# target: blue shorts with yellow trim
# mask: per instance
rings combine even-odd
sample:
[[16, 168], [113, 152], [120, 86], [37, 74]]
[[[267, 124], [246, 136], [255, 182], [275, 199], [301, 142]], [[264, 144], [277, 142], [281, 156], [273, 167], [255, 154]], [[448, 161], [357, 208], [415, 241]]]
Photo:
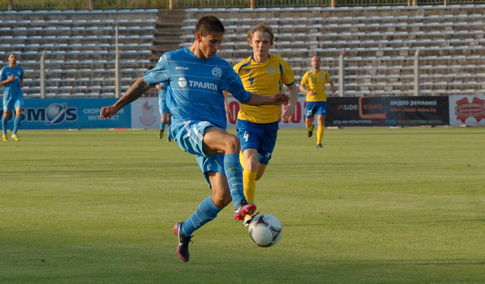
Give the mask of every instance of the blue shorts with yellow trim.
[[316, 115], [326, 115], [326, 102], [319, 101], [321, 102], [307, 102], [306, 113], [305, 117], [307, 118], [311, 118], [315, 116]]
[[271, 158], [272, 153], [275, 147], [278, 129], [278, 122], [266, 123], [261, 124], [237, 119], [237, 135], [241, 142], [241, 150], [243, 151], [249, 148], [256, 149], [258, 153], [258, 159], [259, 163], [267, 165]]

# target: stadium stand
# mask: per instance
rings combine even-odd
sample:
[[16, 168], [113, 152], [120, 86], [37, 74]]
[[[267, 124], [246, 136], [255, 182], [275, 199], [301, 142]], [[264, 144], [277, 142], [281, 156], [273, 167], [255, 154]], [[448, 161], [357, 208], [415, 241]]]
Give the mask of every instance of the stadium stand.
[[298, 81], [309, 66], [309, 58], [316, 54], [322, 56], [322, 67], [329, 71], [335, 84], [339, 83], [338, 70], [339, 56], [344, 49], [344, 96], [381, 95], [414, 95], [414, 54], [419, 50], [421, 95], [444, 95], [455, 94], [472, 95], [485, 94], [485, 5], [450, 5], [446, 6], [409, 6], [323, 7], [250, 8], [198, 8], [182, 10], [137, 9], [130, 10], [25, 10], [0, 12], [0, 61], [5, 66], [8, 53], [15, 52], [21, 56], [19, 62], [26, 72], [24, 91], [27, 97], [38, 97], [40, 93], [39, 61], [41, 53], [45, 50], [46, 84], [47, 97], [108, 97], [114, 95], [115, 68], [115, 27], [118, 25], [121, 75], [121, 92], [126, 91], [130, 84], [155, 64], [162, 52], [184, 46], [189, 46], [193, 39], [193, 31], [196, 21], [203, 15], [212, 14], [220, 17], [227, 28], [220, 55], [234, 64], [250, 55], [251, 51], [246, 41], [246, 32], [259, 22], [271, 25], [277, 39], [272, 51], [282, 55], [292, 66]]
[[192, 39], [193, 27], [197, 19], [206, 14], [213, 14], [222, 19], [227, 28], [225, 39], [220, 55], [234, 63], [250, 55], [250, 49], [246, 42], [246, 33], [253, 26], [259, 23], [266, 23], [272, 27], [276, 37], [275, 45], [272, 51], [281, 55], [289, 61], [299, 79], [308, 68], [310, 56], [317, 54], [322, 56], [322, 64], [330, 73], [335, 83], [338, 83], [338, 56], [345, 49], [344, 96], [379, 95], [414, 95], [414, 54], [420, 50], [420, 95], [441, 95], [456, 94], [471, 95], [484, 94], [485, 44], [485, 5], [452, 5], [448, 6], [400, 6], [342, 7], [335, 8], [319, 7], [240, 9], [231, 8], [207, 9], [186, 9], [181, 46], [188, 46]]
[[5, 65], [9, 53], [14, 52], [20, 55], [19, 64], [25, 69], [24, 92], [26, 97], [40, 97], [40, 55], [46, 50], [45, 62], [46, 74], [46, 97], [76, 97], [83, 96], [98, 97], [113, 96], [115, 92], [115, 27], [118, 26], [118, 35], [120, 55], [121, 79], [121, 91], [125, 91], [133, 81], [140, 77], [152, 63], [150, 57], [152, 53], [153, 37], [157, 22], [159, 13], [157, 9], [139, 9], [135, 10], [32, 10], [4, 11], [0, 12], [0, 61]]

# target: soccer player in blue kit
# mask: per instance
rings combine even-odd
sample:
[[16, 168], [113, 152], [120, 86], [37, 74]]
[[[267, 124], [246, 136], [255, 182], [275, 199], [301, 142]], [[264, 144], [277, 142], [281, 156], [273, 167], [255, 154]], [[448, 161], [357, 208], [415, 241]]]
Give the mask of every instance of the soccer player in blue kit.
[[11, 53], [8, 58], [9, 64], [1, 69], [0, 74], [0, 86], [3, 86], [3, 105], [2, 128], [3, 132], [2, 135], [2, 139], [4, 142], [8, 141], [7, 130], [7, 125], [11, 110], [15, 110], [15, 114], [12, 137], [16, 141], [21, 141], [17, 133], [19, 128], [22, 114], [23, 100], [23, 94], [21, 89], [23, 86], [23, 79], [24, 71], [21, 67], [17, 65], [17, 57], [15, 53]]
[[226, 117], [223, 90], [229, 91], [238, 101], [251, 105], [260, 105], [269, 104], [280, 105], [288, 100], [287, 96], [280, 92], [271, 97], [247, 92], [244, 88], [242, 82], [229, 63], [216, 55], [223, 39], [224, 27], [218, 18], [211, 16], [204, 16], [197, 22], [194, 41], [190, 47], [167, 52], [163, 54], [155, 67], [135, 82], [115, 104], [101, 108], [100, 117], [108, 119], [117, 113], [121, 108], [137, 99], [151, 87], [160, 83], [170, 85], [167, 99], [167, 104], [172, 115], [170, 128], [172, 138], [182, 150], [194, 155], [212, 191], [211, 195], [204, 199], [188, 219], [174, 225], [174, 232], [178, 238], [177, 252], [180, 259], [185, 262], [189, 261], [189, 251], [188, 246], [194, 231], [215, 218], [219, 212], [233, 200], [235, 210], [234, 219], [242, 221], [245, 215], [252, 215], [256, 209], [255, 204], [247, 202], [243, 194], [242, 170], [239, 160], [240, 142], [237, 137], [226, 132]]

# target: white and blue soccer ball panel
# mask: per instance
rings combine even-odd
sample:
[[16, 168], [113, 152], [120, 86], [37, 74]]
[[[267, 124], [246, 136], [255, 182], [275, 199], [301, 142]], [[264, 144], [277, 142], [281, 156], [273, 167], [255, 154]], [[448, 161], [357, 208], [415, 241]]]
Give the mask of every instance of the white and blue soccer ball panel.
[[263, 247], [267, 247], [271, 246], [275, 244], [280, 240], [282, 232], [282, 227], [280, 222], [275, 216], [268, 214], [261, 214], [254, 217], [249, 226], [249, 231], [250, 237], [256, 245]]

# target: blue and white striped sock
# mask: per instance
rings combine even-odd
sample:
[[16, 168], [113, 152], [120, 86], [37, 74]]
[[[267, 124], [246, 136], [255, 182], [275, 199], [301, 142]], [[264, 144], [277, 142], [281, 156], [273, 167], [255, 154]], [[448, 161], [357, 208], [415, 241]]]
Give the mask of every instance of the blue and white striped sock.
[[181, 227], [181, 231], [184, 236], [189, 237], [191, 236], [193, 232], [208, 222], [212, 220], [217, 216], [218, 212], [222, 210], [222, 208], [217, 207], [212, 200], [210, 196], [201, 202], [194, 213], [185, 221], [183, 223]]
[[230, 191], [233, 201], [235, 209], [237, 209], [242, 201], [245, 200], [243, 189], [243, 181], [242, 168], [239, 159], [239, 153], [235, 153], [231, 154], [224, 154], [224, 168]]

